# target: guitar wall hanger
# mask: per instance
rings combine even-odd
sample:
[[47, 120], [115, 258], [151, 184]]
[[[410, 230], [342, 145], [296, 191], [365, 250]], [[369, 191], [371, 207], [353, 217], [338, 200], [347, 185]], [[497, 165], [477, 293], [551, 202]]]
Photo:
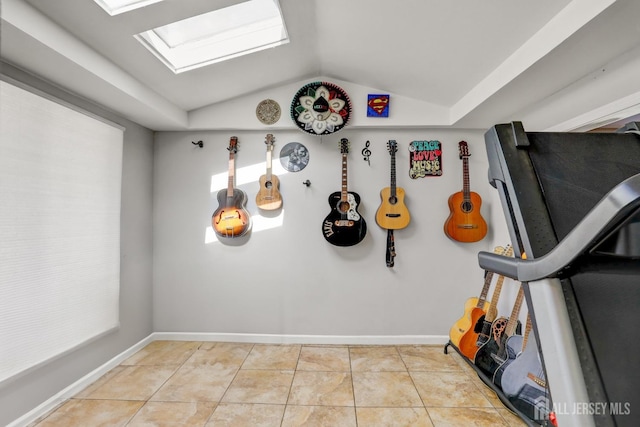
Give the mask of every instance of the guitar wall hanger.
[[192, 144], [195, 145], [200, 146], [198, 147], [203, 148], [203, 141], [201, 140], [197, 142], [193, 142], [192, 140]]
[[311, 183], [308, 179], [302, 182], [304, 186], [305, 185], [307, 187], [308, 187], [312, 184]]

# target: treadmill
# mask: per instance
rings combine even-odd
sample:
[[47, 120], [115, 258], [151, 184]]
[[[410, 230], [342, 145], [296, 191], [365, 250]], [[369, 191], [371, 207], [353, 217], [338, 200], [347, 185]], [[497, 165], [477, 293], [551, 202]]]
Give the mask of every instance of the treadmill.
[[[640, 258], [640, 123], [634, 122], [613, 133], [526, 132], [521, 122], [495, 125], [485, 133], [485, 140], [489, 163], [489, 181], [498, 191], [516, 258], [508, 258], [489, 252], [479, 252], [478, 257], [481, 268], [522, 282], [549, 394], [549, 406], [557, 420], [542, 425], [556, 424], [560, 427], [640, 427]], [[526, 252], [526, 259], [518, 258]]]

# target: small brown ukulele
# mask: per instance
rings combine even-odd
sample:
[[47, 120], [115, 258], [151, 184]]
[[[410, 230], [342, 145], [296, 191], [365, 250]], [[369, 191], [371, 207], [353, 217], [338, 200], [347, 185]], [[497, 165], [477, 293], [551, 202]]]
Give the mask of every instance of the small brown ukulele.
[[274, 142], [275, 139], [271, 133], [266, 135], [265, 143], [267, 147], [266, 162], [266, 174], [261, 176], [259, 180], [260, 189], [256, 196], [256, 203], [257, 207], [263, 210], [278, 210], [282, 205], [282, 197], [279, 191], [279, 180], [277, 176], [272, 173], [272, 154]]
[[470, 185], [468, 159], [470, 155], [466, 141], [459, 141], [459, 155], [463, 162], [463, 190], [452, 194], [448, 200], [450, 214], [444, 225], [444, 232], [450, 238], [457, 241], [467, 243], [472, 242], [476, 242], [483, 239], [487, 233], [487, 225], [480, 212], [482, 200], [478, 194], [470, 190]]
[[217, 197], [219, 206], [214, 212], [212, 216], [212, 227], [217, 235], [224, 238], [231, 238], [243, 236], [248, 232], [251, 226], [251, 219], [249, 214], [245, 207], [247, 200], [246, 193], [241, 190], [234, 187], [234, 183], [235, 163], [234, 156], [237, 151], [237, 137], [232, 136], [230, 140], [229, 151], [229, 164], [228, 185], [227, 189], [223, 189], [218, 192]]

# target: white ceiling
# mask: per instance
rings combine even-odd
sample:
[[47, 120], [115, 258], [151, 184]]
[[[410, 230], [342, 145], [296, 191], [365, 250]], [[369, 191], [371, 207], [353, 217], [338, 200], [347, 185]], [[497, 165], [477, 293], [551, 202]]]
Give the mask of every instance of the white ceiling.
[[426, 120], [424, 125], [460, 128], [487, 128], [497, 123], [513, 120], [523, 121], [527, 130], [583, 130], [640, 113], [640, 0], [395, 0], [280, 0], [290, 39], [286, 45], [175, 75], [133, 38], [133, 34], [177, 20], [233, 4], [244, 0], [166, 0], [137, 10], [111, 17], [92, 0], [2, 0], [1, 56], [4, 61], [35, 74], [154, 130], [189, 130], [191, 117], [200, 111], [226, 105], [253, 93], [265, 93], [322, 76], [347, 84], [351, 83], [439, 109], [446, 113]]

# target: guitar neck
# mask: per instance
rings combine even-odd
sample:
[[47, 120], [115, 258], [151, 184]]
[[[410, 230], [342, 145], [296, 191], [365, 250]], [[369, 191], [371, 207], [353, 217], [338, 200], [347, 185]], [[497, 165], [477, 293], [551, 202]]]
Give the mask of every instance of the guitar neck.
[[229, 163], [228, 180], [227, 197], [229, 198], [233, 197], [234, 191], [234, 178], [235, 164], [234, 151], [232, 150], [229, 155]]
[[463, 197], [465, 201], [470, 201], [470, 183], [469, 172], [468, 157], [464, 156], [466, 157], [463, 157]]
[[395, 151], [391, 153], [391, 173], [390, 192], [390, 196], [392, 197], [396, 197], [396, 164]]
[[477, 303], [477, 308], [483, 308], [487, 297], [491, 282], [494, 275], [494, 272], [488, 271], [485, 277], [485, 278], [483, 287]]
[[491, 300], [490, 306], [487, 312], [485, 319], [488, 322], [493, 322], [496, 317], [495, 313], [497, 313], [497, 305], [503, 284], [504, 280], [504, 276], [499, 275], [496, 284]]
[[532, 323], [531, 318], [529, 313], [527, 317], [525, 330], [523, 338], [522, 346], [522, 350], [523, 352], [526, 347], [527, 341], [528, 341], [529, 335], [532, 329]]
[[272, 179], [272, 148], [268, 146], [267, 150], [266, 159], [266, 177], [267, 181], [271, 181]]
[[342, 174], [341, 197], [341, 201], [346, 202], [348, 201], [347, 178], [347, 153], [343, 152], [342, 155]]
[[519, 313], [524, 297], [523, 287], [520, 286], [512, 311], [511, 315], [509, 319], [505, 328], [505, 333], [507, 337], [513, 336], [517, 325]]

